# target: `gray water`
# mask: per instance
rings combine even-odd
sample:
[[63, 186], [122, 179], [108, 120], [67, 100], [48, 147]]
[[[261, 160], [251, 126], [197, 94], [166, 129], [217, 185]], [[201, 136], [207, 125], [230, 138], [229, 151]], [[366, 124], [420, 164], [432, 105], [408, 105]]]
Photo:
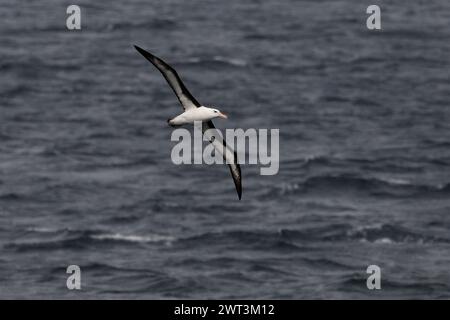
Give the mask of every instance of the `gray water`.
[[[0, 298], [138, 299], [185, 298], [346, 298], [450, 298], [450, 114], [449, 101], [450, 3], [443, 1], [381, 1], [382, 31], [369, 31], [366, 27], [366, 4], [359, 1], [275, 1], [195, 1], [167, 0], [105, 2], [77, 1], [82, 11], [82, 31], [67, 31], [65, 2], [2, 0], [0, 12]], [[171, 160], [171, 129], [165, 120], [182, 112], [177, 100], [157, 70], [133, 49], [134, 43], [172, 63], [198, 101], [227, 111], [229, 119], [214, 122], [218, 128], [280, 128], [280, 172], [274, 176], [261, 176], [257, 165], [243, 165], [243, 198], [239, 202], [226, 165], [175, 166]], [[82, 291], [68, 291], [66, 267], [72, 264], [81, 266]], [[381, 268], [381, 290], [366, 289], [367, 267], [374, 264]]]

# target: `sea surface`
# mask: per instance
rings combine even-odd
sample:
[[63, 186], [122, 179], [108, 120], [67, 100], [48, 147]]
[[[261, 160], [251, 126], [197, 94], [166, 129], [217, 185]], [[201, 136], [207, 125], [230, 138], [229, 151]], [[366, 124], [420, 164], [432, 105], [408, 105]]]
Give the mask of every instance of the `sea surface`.
[[[366, 23], [368, 2], [341, 0], [303, 1], [286, 0], [216, 1], [153, 0], [96, 2], [80, 0], [82, 30], [69, 31], [66, 27], [66, 3], [59, 1], [27, 1], [3, 0], [0, 9], [0, 298], [42, 299], [250, 299], [353, 299], [450, 298], [450, 3], [446, 1], [377, 1], [381, 8], [382, 30], [367, 30]], [[174, 165], [171, 160], [171, 131], [165, 120], [183, 111], [160, 73], [133, 48], [135, 44], [160, 56], [175, 67], [194, 96], [205, 105], [213, 105], [228, 114], [230, 119], [214, 121], [218, 128], [280, 129], [280, 173], [262, 177], [259, 165], [243, 165], [243, 197], [239, 201], [226, 165]], [[369, 290], [366, 285], [368, 265], [378, 265], [381, 270], [381, 290]], [[68, 265], [81, 267], [81, 291], [66, 289]]]

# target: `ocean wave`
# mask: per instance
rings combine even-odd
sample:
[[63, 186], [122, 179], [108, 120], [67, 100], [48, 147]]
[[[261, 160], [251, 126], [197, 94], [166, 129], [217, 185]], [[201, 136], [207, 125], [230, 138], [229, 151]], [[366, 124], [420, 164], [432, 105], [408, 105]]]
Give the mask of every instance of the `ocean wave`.
[[12, 140], [13, 139], [12, 136], [0, 132], [0, 140], [5, 142], [6, 141]]
[[390, 224], [380, 224], [355, 227], [349, 224], [332, 224], [327, 226], [302, 230], [297, 230], [285, 229], [281, 230], [281, 235], [294, 241], [316, 240], [321, 241], [354, 241], [378, 244], [383, 245], [409, 243], [421, 244], [434, 243], [450, 243], [450, 239], [437, 237], [424, 234], [418, 231], [410, 230], [404, 227]]
[[24, 229], [28, 232], [41, 233], [57, 233], [61, 231], [60, 229], [51, 228], [47, 227], [31, 227]]
[[113, 234], [107, 234], [91, 235], [92, 239], [101, 240], [106, 240], [121, 241], [128, 242], [147, 243], [162, 242], [169, 243], [174, 241], [175, 239], [174, 237], [161, 235], [156, 235], [156, 234], [148, 236], [128, 235], [124, 235], [119, 233], [115, 233]]
[[185, 61], [179, 64], [188, 65], [200, 65], [204, 67], [219, 67], [224, 66], [241, 67], [245, 67], [248, 65], [247, 61], [240, 59], [236, 58], [232, 58], [220, 56], [214, 56], [210, 57], [203, 57], [205, 58], [195, 57], [189, 58]]
[[339, 175], [332, 175], [312, 176], [299, 183], [288, 183], [277, 187], [278, 195], [287, 195], [299, 193], [314, 192], [320, 192], [331, 191], [349, 193], [367, 193], [373, 196], [408, 197], [413, 196], [419, 196], [446, 195], [450, 189], [450, 184], [441, 184], [433, 185], [417, 184], [411, 181], [396, 178], [376, 177], [363, 177], [352, 175], [343, 174]]
[[332, 259], [324, 258], [303, 258], [303, 262], [314, 268], [323, 268], [327, 269], [331, 268], [335, 269], [348, 270], [352, 267], [351, 266], [346, 264], [341, 263]]
[[[72, 61], [64, 61], [58, 62], [54, 60], [47, 60], [37, 57], [31, 56], [29, 57], [22, 57], [15, 59], [7, 60], [0, 62], [0, 70], [5, 72], [9, 71], [13, 71], [25, 76], [35, 77], [39, 74], [47, 74], [51, 71], [48, 70], [57, 71], [76, 71], [80, 69], [80, 66]], [[20, 93], [28, 91], [32, 91], [36, 89], [32, 86], [21, 83], [23, 84], [18, 84], [13, 88], [11, 93]]]
[[298, 229], [283, 229], [276, 231], [250, 230], [233, 230], [218, 232], [209, 232], [181, 239], [178, 241], [178, 245], [190, 246], [203, 246], [203, 245], [224, 247], [237, 246], [242, 249], [247, 248], [255, 250], [271, 250], [281, 253], [285, 253], [299, 251], [304, 252], [312, 249], [311, 245], [317, 243], [327, 243], [348, 242], [369, 243], [380, 245], [405, 244], [414, 243], [412, 244], [450, 243], [450, 239], [429, 235], [416, 230], [411, 230], [402, 226], [390, 224], [369, 225], [356, 227], [350, 224], [344, 223], [334, 223], [315, 227], [309, 227]]
[[245, 40], [252, 41], [265, 41], [278, 42], [278, 41], [282, 42], [292, 40], [293, 36], [291, 34], [285, 33], [275, 33], [271, 34], [265, 33], [250, 33], [252, 34], [247, 34], [243, 36], [244, 41]]
[[[28, 85], [22, 84], [16, 84], [11, 87], [5, 86], [4, 87], [0, 89], [1, 90], [0, 92], [2, 96], [5, 96], [10, 98], [23, 95], [23, 94], [35, 92], [34, 88]], [[3, 69], [0, 66], [0, 70]], [[1, 137], [2, 139], [3, 141], [3, 137]]]
[[386, 30], [386, 32], [383, 32], [383, 37], [392, 38], [396, 38], [404, 40], [407, 39], [415, 40], [420, 39], [424, 39], [445, 40], [446, 35], [441, 33], [435, 32], [431, 30], [420, 28], [422, 29], [398, 29]]
[[178, 243], [180, 245], [189, 247], [194, 246], [223, 246], [228, 247], [236, 246], [242, 249], [245, 248], [249, 248], [253, 250], [266, 250], [271, 249], [281, 253], [285, 252], [300, 251], [308, 250], [301, 244], [297, 244], [287, 240], [280, 236], [279, 232], [275, 232], [260, 230], [227, 230], [229, 231], [212, 232], [208, 232], [180, 239]]
[[[384, 279], [382, 282], [382, 290], [388, 290], [394, 294], [397, 294], [396, 298], [401, 299], [405, 296], [405, 292], [410, 291], [415, 293], [419, 299], [422, 297], [430, 298], [434, 296], [434, 299], [448, 299], [448, 294], [435, 296], [436, 292], [449, 292], [449, 286], [444, 283], [436, 281], [418, 281], [415, 279]], [[340, 285], [344, 291], [352, 288], [352, 290], [367, 292], [366, 288], [361, 286], [361, 282], [363, 281], [360, 276], [355, 274], [344, 280]]]
[[172, 19], [156, 18], [146, 19], [146, 21], [140, 22], [132, 22], [134, 21], [124, 22], [110, 23], [103, 28], [108, 31], [125, 30], [136, 29], [147, 29], [145, 30], [153, 29], [162, 30], [173, 29], [177, 27], [177, 21]]
[[0, 200], [9, 201], [16, 201], [21, 199], [25, 196], [23, 196], [17, 193], [11, 192], [10, 193], [0, 194]]
[[43, 240], [23, 241], [7, 243], [4, 248], [19, 251], [49, 250], [70, 249], [87, 249], [95, 245], [109, 245], [114, 244], [121, 245], [152, 244], [160, 244], [169, 245], [177, 239], [173, 236], [154, 234], [144, 235], [140, 235], [116, 233], [107, 233], [97, 230], [85, 230], [55, 229], [42, 227], [36, 228], [32, 227], [24, 230], [27, 234], [28, 232], [40, 234]]
[[427, 165], [431, 164], [446, 165], [450, 164], [449, 159], [429, 157], [417, 157], [413, 159], [407, 157], [397, 156], [374, 155], [370, 157], [362, 157], [358, 158], [354, 157], [343, 157], [323, 154], [321, 155], [309, 155], [303, 158], [296, 159], [292, 159], [287, 162], [289, 164], [301, 163], [303, 167], [311, 167], [316, 165], [329, 166], [340, 166], [344, 167], [353, 166], [359, 166], [365, 168], [380, 168], [386, 170], [393, 170], [403, 172], [403, 171], [407, 172], [421, 170]]

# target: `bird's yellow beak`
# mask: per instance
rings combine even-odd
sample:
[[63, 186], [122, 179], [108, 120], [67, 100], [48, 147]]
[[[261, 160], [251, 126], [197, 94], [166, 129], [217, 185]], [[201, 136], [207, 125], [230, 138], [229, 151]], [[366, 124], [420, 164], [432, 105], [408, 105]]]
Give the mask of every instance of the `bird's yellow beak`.
[[219, 117], [226, 119], [228, 118], [227, 115], [221, 112], [219, 113]]

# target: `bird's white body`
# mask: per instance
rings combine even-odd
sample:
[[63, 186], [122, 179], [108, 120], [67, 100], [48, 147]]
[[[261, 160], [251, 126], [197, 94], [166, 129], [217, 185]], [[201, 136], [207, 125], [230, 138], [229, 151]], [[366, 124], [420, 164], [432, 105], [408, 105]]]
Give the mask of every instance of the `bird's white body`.
[[178, 126], [191, 123], [194, 123], [194, 121], [208, 121], [214, 118], [220, 117], [223, 118], [227, 118], [227, 116], [222, 113], [218, 109], [210, 108], [203, 106], [200, 107], [187, 109], [186, 111], [172, 119], [169, 120], [168, 123], [173, 126]]

